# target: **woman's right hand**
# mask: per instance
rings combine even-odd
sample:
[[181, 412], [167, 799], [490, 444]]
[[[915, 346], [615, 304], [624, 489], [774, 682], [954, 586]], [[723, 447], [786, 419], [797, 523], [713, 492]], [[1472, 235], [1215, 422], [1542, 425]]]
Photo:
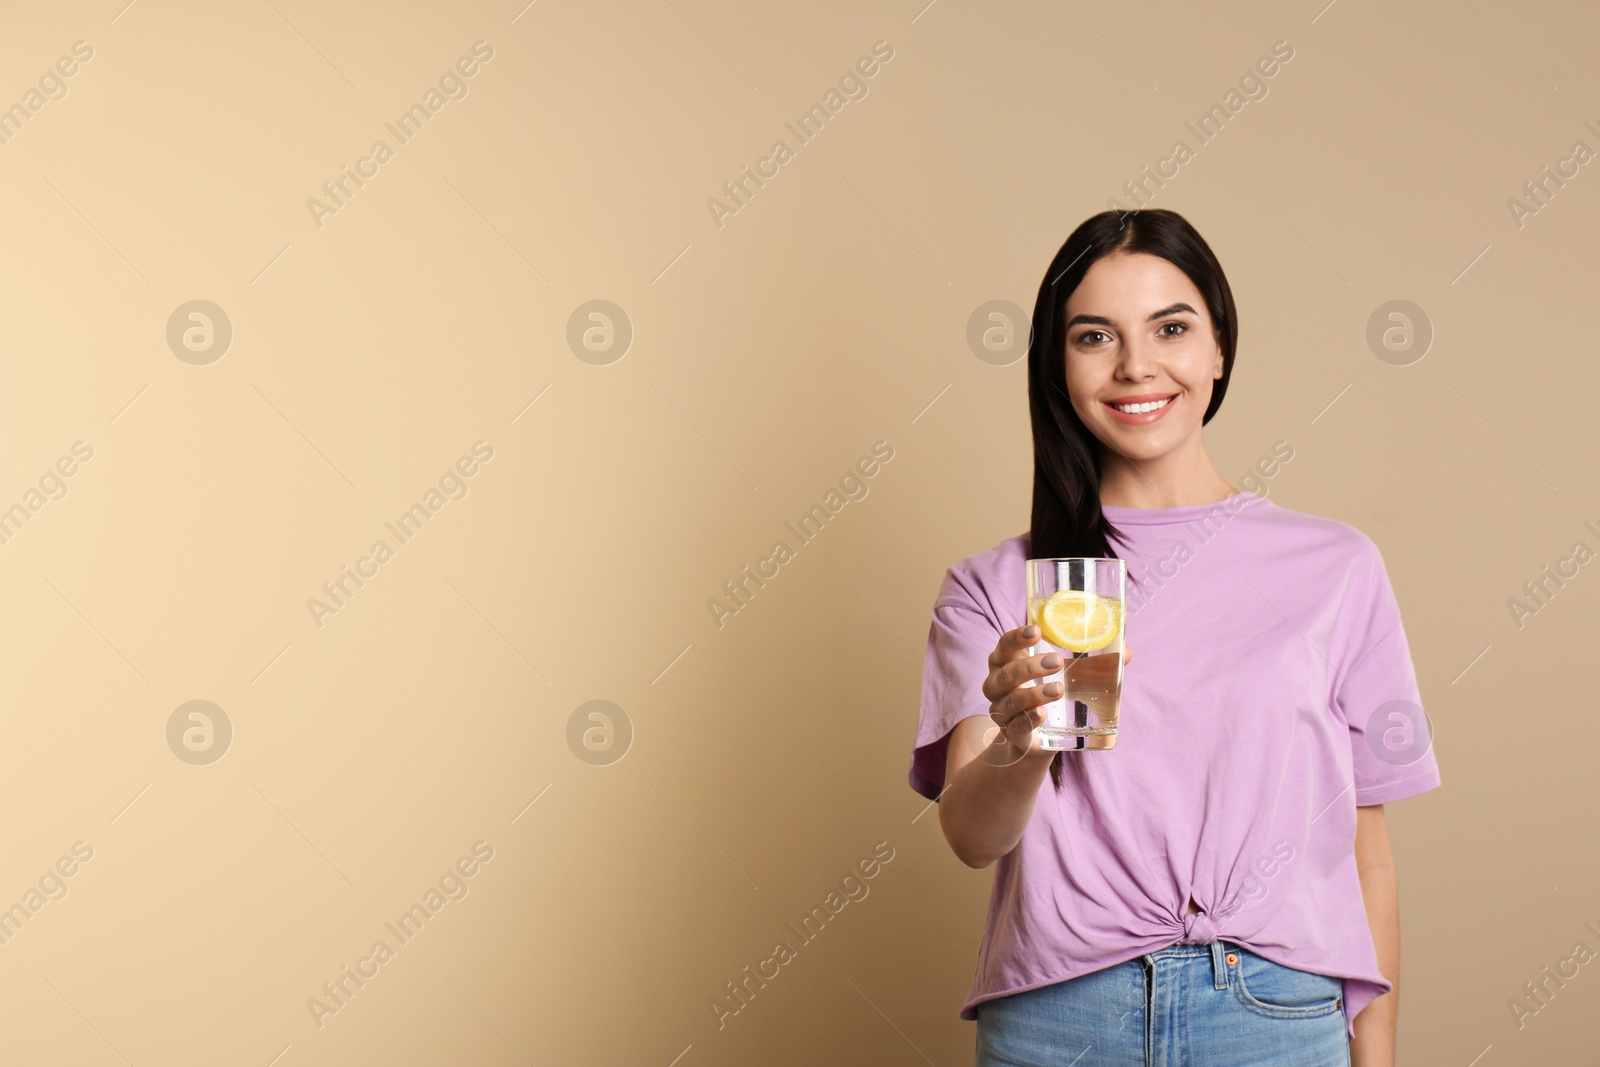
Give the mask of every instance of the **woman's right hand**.
[[[1016, 847], [1031, 817], [1047, 769], [1057, 752], [1042, 747], [1036, 728], [1044, 721], [1039, 706], [1060, 694], [1036, 683], [1046, 676], [1062, 674], [1061, 653], [1050, 647], [1033, 656], [1031, 648], [1039, 638], [1038, 627], [1029, 625], [1002, 634], [988, 660], [989, 670], [981, 690], [990, 703], [988, 723], [982, 714], [964, 715], [955, 725], [947, 753], [939, 819], [945, 836], [957, 856], [970, 867], [983, 868]], [[1124, 648], [1124, 664], [1132, 655]], [[980, 761], [988, 766], [971, 767]]]
[[[1061, 653], [1051, 649], [1039, 654], [1030, 654], [1030, 649], [1039, 639], [1038, 627], [1031, 624], [1002, 633], [989, 659], [990, 671], [982, 687], [983, 694], [991, 700], [990, 717], [997, 725], [998, 731], [985, 731], [987, 745], [998, 749], [1004, 763], [1014, 763], [1029, 755], [1055, 756], [1054, 750], [1042, 749], [1035, 727], [1044, 723], [1044, 714], [1040, 706], [1061, 696], [1063, 682], [1059, 678], [1046, 684], [1037, 684], [1039, 678], [1062, 673]], [[1124, 643], [1124, 666], [1131, 661], [1131, 646]]]

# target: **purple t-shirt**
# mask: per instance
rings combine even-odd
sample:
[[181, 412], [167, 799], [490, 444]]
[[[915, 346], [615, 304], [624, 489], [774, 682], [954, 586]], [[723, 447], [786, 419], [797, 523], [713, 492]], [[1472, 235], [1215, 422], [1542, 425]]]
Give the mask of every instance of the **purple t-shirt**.
[[[1247, 491], [1213, 504], [1146, 509], [1106, 506], [1103, 513], [1126, 539], [1111, 538], [1112, 551], [1127, 561], [1125, 635], [1135, 654], [1124, 675], [1118, 742], [1112, 750], [1065, 753], [1061, 792], [1046, 774], [1032, 816], [1017, 846], [998, 860], [973, 986], [958, 1016], [975, 1021], [977, 1003], [1093, 972], [1171, 945], [1229, 939], [1278, 964], [1343, 979], [1347, 1033], [1363, 1006], [1392, 988], [1378, 968], [1353, 852], [1357, 805], [1382, 804], [1425, 792], [1441, 784], [1399, 610], [1380, 552], [1367, 536], [1346, 523], [1289, 510]], [[1024, 624], [1024, 563], [1031, 540], [1025, 533], [950, 567], [934, 605], [909, 782], [930, 800], [943, 790], [948, 734], [962, 718], [989, 713], [982, 686], [998, 635]], [[1187, 914], [1190, 895], [1202, 911]]]

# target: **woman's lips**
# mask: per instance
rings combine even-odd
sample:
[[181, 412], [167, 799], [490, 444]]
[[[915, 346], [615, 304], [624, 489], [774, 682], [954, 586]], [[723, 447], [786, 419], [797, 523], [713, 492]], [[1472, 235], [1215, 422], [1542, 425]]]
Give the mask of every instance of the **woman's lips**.
[[1145, 412], [1132, 414], [1124, 412], [1115, 407], [1108, 402], [1102, 404], [1112, 417], [1125, 424], [1132, 425], [1142, 425], [1151, 423], [1161, 418], [1170, 410], [1177, 400], [1179, 394], [1172, 394], [1168, 402], [1159, 408]]

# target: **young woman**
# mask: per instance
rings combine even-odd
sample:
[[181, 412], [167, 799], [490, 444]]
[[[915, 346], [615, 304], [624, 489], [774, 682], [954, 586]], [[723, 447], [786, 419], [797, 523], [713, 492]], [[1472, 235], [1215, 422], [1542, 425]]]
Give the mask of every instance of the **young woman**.
[[[940, 825], [955, 855], [973, 868], [998, 863], [973, 986], [959, 1016], [977, 1022], [978, 1065], [1392, 1066], [1399, 980], [1397, 890], [1382, 806], [1440, 785], [1399, 609], [1377, 546], [1354, 526], [1284, 508], [1221, 477], [1208, 457], [1201, 429], [1219, 409], [1233, 366], [1238, 325], [1230, 288], [1209, 246], [1179, 214], [1152, 210], [1092, 216], [1067, 239], [1044, 276], [1033, 315], [1028, 367], [1035, 473], [1030, 531], [949, 568], [934, 606], [909, 783], [940, 806]], [[1039, 748], [1040, 705], [1060, 692], [1033, 681], [1061, 669], [1055, 653], [1032, 654], [1039, 628], [1024, 625], [1024, 559], [1115, 556], [1127, 561], [1125, 667], [1118, 741], [1112, 750], [1059, 753]], [[1280, 441], [1258, 466], [1263, 475], [1294, 456], [1292, 444]]]

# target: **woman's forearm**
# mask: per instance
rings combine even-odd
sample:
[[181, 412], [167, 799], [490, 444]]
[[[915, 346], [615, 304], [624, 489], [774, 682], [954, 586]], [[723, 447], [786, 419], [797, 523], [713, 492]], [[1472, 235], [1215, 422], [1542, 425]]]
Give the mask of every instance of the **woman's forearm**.
[[1398, 1005], [1400, 985], [1400, 954], [1397, 883], [1393, 863], [1376, 862], [1358, 869], [1365, 907], [1380, 970], [1393, 986], [1390, 992], [1370, 1002], [1354, 1020], [1354, 1038], [1351, 1044], [1351, 1067], [1391, 1067], [1395, 1064]]
[[956, 772], [948, 788], [941, 794], [939, 803], [941, 827], [952, 849], [964, 864], [982, 869], [1017, 846], [1032, 815], [1037, 796], [1054, 752], [1036, 749], [1019, 759], [1008, 748], [991, 746]]

